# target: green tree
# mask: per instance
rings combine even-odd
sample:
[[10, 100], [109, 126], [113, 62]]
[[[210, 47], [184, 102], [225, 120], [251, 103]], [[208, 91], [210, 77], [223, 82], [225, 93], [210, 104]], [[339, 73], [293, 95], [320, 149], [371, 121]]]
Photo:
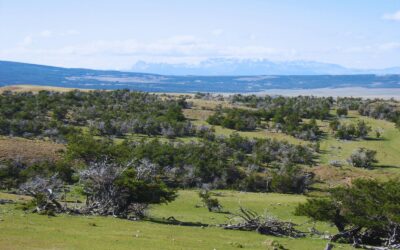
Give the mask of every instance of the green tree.
[[334, 188], [330, 190], [330, 196], [327, 198], [314, 198], [310, 199], [305, 203], [298, 206], [295, 212], [298, 215], [304, 215], [318, 221], [327, 221], [335, 224], [340, 233], [332, 238], [334, 241], [342, 239], [351, 242], [355, 239], [357, 243], [375, 245], [382, 245], [389, 246], [400, 242], [399, 230], [400, 224], [400, 182], [397, 180], [391, 180], [387, 182], [381, 182], [374, 180], [359, 179], [354, 181], [351, 186]]
[[337, 115], [337, 116], [341, 117], [339, 116], [347, 116], [348, 114], [348, 109], [345, 107], [338, 107], [336, 111]]

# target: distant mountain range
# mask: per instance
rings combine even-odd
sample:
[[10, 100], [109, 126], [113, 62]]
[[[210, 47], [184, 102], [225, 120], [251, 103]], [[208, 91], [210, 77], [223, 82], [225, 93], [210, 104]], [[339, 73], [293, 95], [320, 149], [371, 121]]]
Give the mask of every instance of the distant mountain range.
[[[386, 74], [375, 75], [371, 74], [345, 75], [332, 75], [328, 74], [320, 75], [284, 75], [266, 74], [260, 75], [222, 76], [216, 75], [212, 76], [190, 75], [183, 76], [167, 74], [157, 74], [99, 70], [72, 68], [65, 68], [23, 63], [4, 61], [0, 61], [0, 86], [20, 84], [25, 84], [94, 89], [120, 89], [125, 88], [134, 90], [156, 92], [178, 92], [182, 93], [207, 92], [239, 93], [260, 92], [267, 91], [273, 89], [306, 89], [329, 88], [359, 87], [372, 89], [383, 88], [400, 88], [400, 75]], [[292, 66], [294, 69], [300, 67], [301, 63], [297, 63]], [[309, 68], [307, 65], [302, 68]], [[318, 68], [315, 64], [314, 69]]]
[[338, 75], [361, 74], [400, 74], [400, 67], [396, 67], [383, 69], [354, 69], [348, 68], [335, 64], [324, 63], [311, 61], [298, 61], [274, 62], [263, 59], [258, 60], [254, 59], [215, 58], [203, 61], [197, 64], [181, 64], [159, 63], [151, 63], [140, 61], [133, 65], [134, 66], [130, 69], [135, 72], [153, 73], [171, 75], [245, 75]]

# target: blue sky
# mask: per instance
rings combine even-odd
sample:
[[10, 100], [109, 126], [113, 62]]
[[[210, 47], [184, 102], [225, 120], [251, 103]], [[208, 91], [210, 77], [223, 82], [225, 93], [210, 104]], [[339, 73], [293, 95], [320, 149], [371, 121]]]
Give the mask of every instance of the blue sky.
[[334, 63], [355, 68], [380, 68], [400, 66], [400, 0], [296, 0], [167, 0], [148, 0], [144, 1], [126, 0], [100, 1], [102, 0], [57, 0], [0, 0], [0, 60], [9, 60], [72, 67], [84, 67], [102, 69], [128, 69], [137, 61], [176, 63], [196, 63], [214, 57], [269, 59], [275, 61], [307, 60]]

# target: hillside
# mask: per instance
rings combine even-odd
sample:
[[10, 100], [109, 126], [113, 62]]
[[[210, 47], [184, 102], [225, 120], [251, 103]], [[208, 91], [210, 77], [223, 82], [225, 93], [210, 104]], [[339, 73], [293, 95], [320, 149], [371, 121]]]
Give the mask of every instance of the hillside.
[[235, 93], [263, 92], [273, 89], [309, 89], [332, 88], [343, 88], [360, 87], [370, 89], [378, 89], [399, 88], [400, 75], [368, 75], [364, 74], [356, 75], [272, 75], [267, 69], [263, 75], [239, 76], [198, 76], [188, 75], [184, 76], [162, 75], [114, 71], [108, 71], [84, 69], [77, 69], [54, 67], [4, 61], [0, 61], [0, 86], [23, 84], [39, 85], [72, 88], [95, 89], [120, 89], [125, 88], [133, 90], [156, 92], [168, 92], [183, 93], [206, 92]]
[[[289, 97], [224, 96], [204, 94], [188, 95], [149, 94], [123, 91], [83, 92], [64, 88], [57, 92], [57, 88], [26, 88], [7, 89], [16, 91], [0, 95], [0, 100], [3, 104], [0, 110], [1, 131], [0, 146], [0, 200], [10, 200], [15, 203], [0, 205], [0, 227], [3, 233], [0, 239], [0, 245], [5, 249], [59, 248], [129, 249], [133, 246], [145, 249], [153, 249], [155, 242], [163, 245], [163, 249], [234, 249], [238, 248], [257, 249], [323, 249], [330, 236], [337, 233], [337, 228], [326, 222], [314, 222], [304, 216], [295, 215], [296, 208], [312, 197], [329, 197], [328, 193], [332, 187], [346, 187], [360, 178], [384, 181], [400, 177], [399, 150], [400, 132], [393, 122], [400, 106], [397, 101], [365, 100], [355, 98]], [[114, 168], [132, 160], [138, 170], [146, 172], [144, 167], [159, 169], [152, 185], [161, 180], [167, 185], [146, 187], [176, 190], [176, 196], [169, 202], [155, 202], [146, 207], [144, 215], [129, 221], [122, 215], [100, 214], [94, 210], [89, 214], [85, 214], [86, 195], [84, 191], [85, 180], [82, 176], [82, 170], [103, 164], [100, 159], [112, 160]], [[297, 238], [279, 237], [251, 232], [222, 229], [226, 223], [236, 223], [240, 207], [284, 221], [296, 223], [295, 228], [305, 233], [307, 237]], [[28, 187], [41, 178], [52, 178], [54, 173], [65, 182], [60, 200], [69, 212], [50, 212], [42, 211], [32, 214], [32, 204], [38, 204], [38, 198], [19, 189], [27, 182]], [[364, 167], [351, 164], [347, 161], [359, 147], [376, 151], [375, 161]], [[211, 210], [198, 193], [206, 187], [222, 208]], [[350, 245], [337, 242], [334, 246], [342, 249], [351, 249]], [[19, 108], [10, 112], [16, 104]], [[349, 129], [352, 123], [355, 129]]]

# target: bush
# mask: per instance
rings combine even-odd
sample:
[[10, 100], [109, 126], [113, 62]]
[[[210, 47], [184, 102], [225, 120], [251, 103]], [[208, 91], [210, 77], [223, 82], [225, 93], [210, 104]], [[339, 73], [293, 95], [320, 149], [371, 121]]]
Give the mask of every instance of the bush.
[[338, 118], [336, 118], [332, 119], [329, 123], [329, 126], [332, 131], [337, 131], [340, 125], [340, 122]]
[[343, 166], [343, 162], [339, 160], [331, 160], [329, 163], [330, 166], [337, 167], [341, 167]]
[[339, 122], [335, 120], [331, 121], [330, 126], [333, 131], [335, 131], [335, 136], [338, 138], [346, 140], [350, 140], [354, 138], [365, 138], [371, 130], [371, 129], [370, 125], [369, 127], [366, 122], [362, 120], [358, 121], [356, 125], [352, 124], [344, 124]]
[[222, 208], [217, 198], [212, 198], [211, 196], [211, 192], [210, 192], [207, 190], [204, 189], [199, 192], [199, 196], [201, 199], [203, 203], [207, 208], [209, 212], [220, 212]]
[[23, 183], [26, 179], [21, 173], [26, 167], [25, 165], [19, 162], [2, 162], [4, 163], [0, 163], [0, 189], [9, 189], [17, 187], [19, 184]]
[[367, 125], [367, 123], [363, 120], [359, 120], [357, 123], [356, 127], [355, 136], [359, 138], [365, 138], [371, 130], [371, 127]]
[[367, 149], [365, 148], [357, 148], [351, 155], [347, 161], [353, 166], [355, 167], [364, 168], [370, 169], [371, 168], [373, 164], [378, 162], [376, 159], [376, 151]]
[[212, 125], [220, 125], [224, 127], [241, 131], [250, 131], [256, 129], [260, 122], [259, 118], [256, 112], [242, 109], [228, 109], [224, 110], [225, 115], [220, 109], [212, 115], [208, 117], [207, 122]]
[[273, 192], [286, 193], [298, 193], [296, 194], [305, 193], [308, 189], [308, 188], [311, 183], [313, 178], [313, 174], [304, 172], [300, 167], [294, 166], [285, 166], [281, 167], [280, 171], [273, 173], [271, 182], [270, 187]]
[[340, 107], [338, 108], [337, 108], [336, 112], [338, 117], [343, 116], [347, 116], [348, 114], [348, 109], [345, 107]]

